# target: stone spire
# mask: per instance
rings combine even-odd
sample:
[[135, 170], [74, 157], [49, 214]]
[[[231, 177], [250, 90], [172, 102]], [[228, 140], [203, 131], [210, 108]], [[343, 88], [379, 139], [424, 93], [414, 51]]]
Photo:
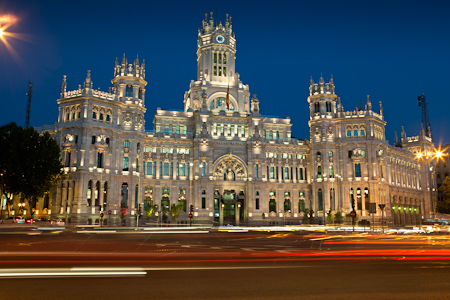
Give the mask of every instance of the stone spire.
[[88, 70], [87, 73], [87, 75], [84, 83], [84, 87], [85, 91], [89, 89], [92, 89], [93, 84], [91, 79], [90, 72], [92, 71]]
[[257, 97], [255, 93], [252, 97], [251, 101], [252, 111], [254, 113], [259, 114], [259, 99], [258, 101]]
[[372, 111], [372, 105], [370, 99], [370, 95], [367, 95], [367, 101], [365, 106], [365, 110], [368, 111]]
[[61, 88], [61, 98], [64, 98], [65, 96], [66, 91], [67, 87], [66, 75], [63, 75], [63, 80]]
[[382, 115], [383, 115], [383, 112], [382, 101], [379, 101], [379, 114]]

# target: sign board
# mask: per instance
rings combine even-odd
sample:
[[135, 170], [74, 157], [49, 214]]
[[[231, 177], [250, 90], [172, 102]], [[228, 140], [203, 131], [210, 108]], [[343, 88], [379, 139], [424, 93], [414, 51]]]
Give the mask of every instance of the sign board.
[[386, 205], [387, 204], [380, 204], [378, 205], [381, 210], [383, 211]]
[[355, 218], [356, 216], [356, 211], [351, 211], [350, 213], [350, 217]]
[[109, 215], [113, 213], [112, 212], [111, 210], [108, 210], [108, 213]]
[[369, 213], [374, 214], [376, 214], [377, 207], [375, 206], [377, 206], [376, 203], [369, 203]]
[[103, 218], [104, 214], [102, 213], [100, 213], [100, 217]]
[[191, 213], [189, 213], [189, 218], [193, 218], [193, 214]]

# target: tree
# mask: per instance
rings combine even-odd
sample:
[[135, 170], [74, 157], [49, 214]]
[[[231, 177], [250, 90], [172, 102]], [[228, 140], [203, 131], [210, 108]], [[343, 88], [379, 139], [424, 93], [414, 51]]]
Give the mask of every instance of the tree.
[[439, 187], [439, 189], [444, 195], [444, 201], [437, 201], [436, 210], [437, 212], [441, 213], [450, 214], [450, 177], [446, 176], [442, 186]]
[[156, 211], [157, 208], [154, 204], [153, 206], [151, 201], [145, 201], [144, 204], [144, 211], [147, 217], [147, 219], [150, 219], [155, 211]]
[[336, 212], [334, 215], [334, 219], [335, 223], [339, 224], [342, 223], [342, 218], [343, 220], [342, 213], [340, 212]]
[[169, 214], [170, 214], [172, 219], [174, 223], [176, 223], [180, 215], [183, 208], [183, 203], [179, 202], [177, 203], [179, 204], [172, 204], [171, 209], [170, 207]]
[[[40, 134], [32, 127], [24, 129], [13, 122], [0, 127], [0, 149], [2, 149], [2, 154], [0, 160], [1, 179], [2, 193], [8, 195], [8, 193], [18, 195], [29, 202], [31, 212], [35, 209], [38, 198], [42, 197], [47, 193], [60, 177], [63, 165], [60, 160], [60, 149], [56, 141], [52, 138], [48, 132]], [[12, 203], [8, 200], [8, 215]]]

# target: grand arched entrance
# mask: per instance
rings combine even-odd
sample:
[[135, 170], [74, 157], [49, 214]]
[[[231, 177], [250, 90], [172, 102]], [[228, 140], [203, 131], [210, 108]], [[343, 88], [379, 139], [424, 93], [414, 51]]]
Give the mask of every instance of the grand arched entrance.
[[221, 225], [241, 225], [245, 223], [245, 203], [247, 175], [247, 167], [244, 161], [230, 152], [218, 158], [214, 165], [214, 175], [216, 183], [214, 197], [214, 213], [215, 221]]

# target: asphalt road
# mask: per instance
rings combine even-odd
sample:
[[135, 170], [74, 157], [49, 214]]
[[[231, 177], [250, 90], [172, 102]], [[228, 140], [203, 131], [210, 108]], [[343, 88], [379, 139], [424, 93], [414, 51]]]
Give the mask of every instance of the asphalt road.
[[448, 235], [418, 235], [414, 236], [390, 235], [347, 234], [343, 235], [305, 232], [224, 232], [199, 230], [189, 233], [147, 232], [131, 230], [106, 230], [102, 231], [87, 229], [60, 230], [56, 228], [47, 230], [33, 230], [29, 228], [0, 228], [0, 299], [248, 299], [450, 299], [450, 240]]

